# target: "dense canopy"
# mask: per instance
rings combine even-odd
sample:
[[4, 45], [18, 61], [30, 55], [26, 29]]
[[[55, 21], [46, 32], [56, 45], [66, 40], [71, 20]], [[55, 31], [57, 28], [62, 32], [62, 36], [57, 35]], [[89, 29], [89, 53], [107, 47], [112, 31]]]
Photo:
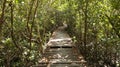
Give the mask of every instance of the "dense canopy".
[[63, 25], [63, 23], [67, 24], [68, 26], [66, 30], [68, 33], [72, 38], [76, 46], [78, 46], [79, 52], [84, 56], [86, 61], [87, 61], [88, 67], [102, 66], [113, 67], [119, 67], [120, 65], [120, 0], [0, 0], [0, 67], [28, 67], [32, 65], [38, 64], [38, 61], [41, 57], [41, 53], [42, 55], [45, 46], [44, 46], [48, 41], [50, 37], [52, 32], [58, 27]]

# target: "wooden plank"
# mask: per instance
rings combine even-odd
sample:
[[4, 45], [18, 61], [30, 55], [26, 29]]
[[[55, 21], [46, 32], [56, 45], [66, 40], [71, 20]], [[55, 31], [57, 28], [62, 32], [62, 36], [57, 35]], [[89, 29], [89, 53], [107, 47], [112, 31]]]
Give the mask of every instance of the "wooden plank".
[[45, 65], [44, 64], [40, 64], [32, 66], [33, 67], [85, 67], [85, 64], [84, 63], [78, 64], [74, 63], [68, 64], [60, 64], [62, 63], [55, 64], [51, 64], [49, 63]]
[[40, 65], [35, 65], [31, 67], [47, 67], [48, 64], [43, 65], [45, 64], [38, 64]]
[[45, 57], [43, 56], [47, 55], [54, 56], [55, 55], [59, 55], [63, 56], [70, 55], [79, 55], [76, 53], [70, 52], [72, 53], [45, 53], [41, 56]]
[[55, 64], [73, 64], [74, 63], [79, 64], [83, 63], [83, 64], [87, 62], [85, 61], [61, 61], [53, 62], [54, 60], [53, 61], [45, 62], [41, 62], [38, 64], [50, 64], [48, 63]]
[[51, 64], [50, 67], [85, 67], [84, 64]]
[[70, 48], [49, 48], [51, 49], [46, 49], [43, 51], [73, 51], [73, 47], [72, 49]]
[[75, 56], [70, 56], [64, 57], [52, 56], [45, 56], [46, 58], [51, 59], [74, 59], [79, 60], [84, 58], [79, 58]]
[[68, 45], [70, 46], [66, 45], [68, 46], [64, 45], [54, 45], [52, 46], [52, 45], [47, 47], [52, 48], [73, 48], [75, 46], [72, 45]]
[[[48, 55], [49, 54], [45, 55], [42, 55], [42, 57], [44, 57], [48, 58], [50, 56], [59, 56], [57, 54], [55, 55], [56, 54], [52, 55], [54, 54]], [[78, 54], [73, 54], [75, 55], [62, 55], [62, 57], [68, 56], [69, 57], [75, 56], [78, 57]]]

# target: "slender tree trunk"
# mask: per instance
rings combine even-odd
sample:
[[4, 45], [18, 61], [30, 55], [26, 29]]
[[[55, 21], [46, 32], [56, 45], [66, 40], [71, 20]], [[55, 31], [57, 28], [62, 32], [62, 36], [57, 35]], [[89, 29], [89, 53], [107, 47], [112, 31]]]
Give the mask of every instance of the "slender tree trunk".
[[32, 23], [30, 31], [30, 47], [31, 49], [32, 39], [32, 35], [33, 29], [35, 18], [35, 17], [37, 10], [39, 2], [38, 0], [36, 1], [36, 5], [33, 18], [32, 21]]
[[21, 48], [18, 46], [15, 40], [15, 36], [14, 38], [15, 34], [14, 36], [14, 30], [13, 21], [14, 17], [13, 12], [13, 4], [11, 0], [10, 4], [11, 10], [11, 37], [14, 44], [16, 48], [18, 48], [20, 52], [22, 52]]
[[30, 6], [27, 18], [27, 25], [26, 28], [27, 26], [27, 31], [30, 32], [30, 29], [29, 24], [31, 16], [34, 3], [34, 0], [31, 0], [30, 4], [31, 2]]
[[86, 48], [87, 40], [87, 23], [88, 15], [87, 17], [88, 9], [87, 11], [88, 7], [88, 0], [85, 0], [85, 9], [84, 13], [85, 17], [84, 22], [84, 52], [86, 57], [86, 52], [87, 52]]
[[2, 38], [2, 26], [5, 21], [4, 22], [4, 17], [6, 4], [6, 0], [4, 0], [2, 9], [2, 13], [0, 19], [0, 42]]

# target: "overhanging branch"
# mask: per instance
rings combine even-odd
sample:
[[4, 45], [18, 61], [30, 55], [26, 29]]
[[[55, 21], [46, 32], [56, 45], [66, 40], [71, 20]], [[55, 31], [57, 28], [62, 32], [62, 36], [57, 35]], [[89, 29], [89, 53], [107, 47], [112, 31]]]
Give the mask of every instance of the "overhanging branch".
[[111, 24], [113, 29], [118, 37], [120, 38], [120, 36], [119, 32], [115, 27], [113, 23], [111, 18], [106, 14], [105, 15], [108, 19], [110, 24]]

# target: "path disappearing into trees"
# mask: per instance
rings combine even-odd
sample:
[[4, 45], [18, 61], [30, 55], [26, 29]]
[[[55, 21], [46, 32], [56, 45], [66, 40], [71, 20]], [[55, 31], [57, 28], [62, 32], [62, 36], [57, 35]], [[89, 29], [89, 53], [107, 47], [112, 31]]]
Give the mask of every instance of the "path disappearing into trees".
[[74, 43], [73, 43], [71, 38], [70, 37], [65, 31], [63, 27], [59, 27], [58, 29], [54, 31], [49, 41], [46, 46], [47, 46], [45, 50], [44, 51], [43, 56], [42, 54], [42, 58], [39, 62], [39, 65], [32, 66], [35, 67], [87, 67], [85, 66], [86, 62], [83, 57], [83, 56], [79, 54], [77, 49]]

